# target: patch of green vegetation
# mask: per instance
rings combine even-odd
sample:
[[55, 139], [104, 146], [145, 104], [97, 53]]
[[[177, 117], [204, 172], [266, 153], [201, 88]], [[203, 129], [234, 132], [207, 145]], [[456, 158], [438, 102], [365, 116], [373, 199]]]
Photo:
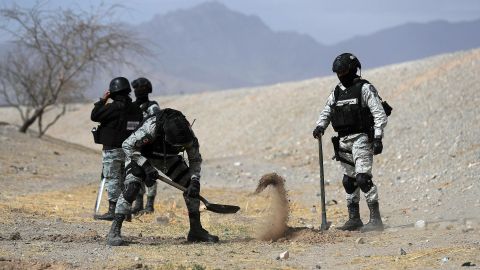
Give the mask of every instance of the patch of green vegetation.
[[195, 263], [192, 268], [192, 270], [204, 270], [207, 269], [203, 266]]

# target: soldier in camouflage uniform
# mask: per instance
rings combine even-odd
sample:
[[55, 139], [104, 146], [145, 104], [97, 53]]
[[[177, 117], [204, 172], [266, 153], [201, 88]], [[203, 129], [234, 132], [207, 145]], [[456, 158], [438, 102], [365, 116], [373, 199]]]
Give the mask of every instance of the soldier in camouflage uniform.
[[[187, 188], [184, 197], [188, 211], [190, 230], [187, 237], [188, 242], [218, 242], [218, 237], [210, 234], [201, 226], [199, 208], [200, 176], [202, 159], [199, 150], [199, 144], [188, 122], [181, 112], [166, 108], [146, 119], [143, 123], [122, 145], [126, 155], [126, 173], [125, 188], [119, 199], [115, 212], [115, 217], [107, 237], [107, 244], [114, 246], [125, 244], [121, 236], [121, 227], [126, 215], [130, 213], [132, 204], [141, 188], [141, 183], [144, 182], [146, 186], [151, 186], [159, 176], [157, 169], [161, 171], [175, 182]], [[188, 158], [188, 167], [180, 153], [186, 151]]]
[[[344, 175], [342, 182], [346, 192], [346, 198], [349, 215], [349, 219], [339, 230], [360, 230], [364, 231], [383, 230], [383, 224], [380, 216], [377, 187], [372, 181], [372, 170], [373, 156], [381, 153], [383, 149], [382, 139], [384, 129], [387, 123], [387, 117], [380, 98], [374, 86], [356, 74], [362, 68], [358, 59], [353, 54], [344, 53], [335, 58], [332, 69], [337, 75], [340, 81], [327, 99], [327, 103], [320, 115], [317, 125], [313, 132], [314, 138], [320, 138], [331, 121], [334, 130], [338, 133], [338, 137], [332, 138], [338, 140], [339, 144], [336, 152], [337, 160], [341, 161]], [[364, 193], [370, 212], [370, 221], [364, 227], [360, 217], [359, 206], [360, 190]]]
[[[149, 117], [160, 111], [160, 108], [157, 102], [149, 100], [149, 94], [152, 93], [152, 85], [150, 81], [146, 78], [140, 77], [132, 82], [132, 87], [134, 88], [134, 92], [136, 99], [135, 103], [139, 106], [143, 113], [144, 120]], [[157, 190], [157, 183], [155, 183], [150, 187], [146, 187], [142, 181], [142, 186], [135, 200], [134, 205], [132, 209], [132, 214], [145, 213], [154, 213], [154, 201], [156, 196]], [[144, 208], [143, 201], [145, 192], [147, 195], [147, 201]]]
[[[130, 84], [126, 78], [119, 77], [112, 80], [110, 84], [109, 89], [99, 101], [94, 104], [94, 108], [91, 113], [91, 120], [97, 122], [101, 122], [96, 132], [96, 143], [103, 144], [102, 157], [103, 170], [102, 174], [105, 180], [108, 197], [109, 207], [108, 212], [102, 215], [95, 215], [94, 218], [101, 220], [113, 220], [115, 207], [122, 190], [124, 178], [124, 170], [125, 154], [121, 147], [122, 143], [133, 131], [143, 118], [140, 109], [134, 104], [129, 96], [131, 91]], [[111, 98], [114, 102], [106, 103]]]

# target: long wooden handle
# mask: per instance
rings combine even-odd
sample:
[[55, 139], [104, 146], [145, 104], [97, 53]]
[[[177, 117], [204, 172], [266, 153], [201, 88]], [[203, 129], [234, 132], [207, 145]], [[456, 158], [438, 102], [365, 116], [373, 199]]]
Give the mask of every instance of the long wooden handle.
[[322, 220], [321, 229], [324, 230], [328, 229], [327, 221], [326, 216], [325, 197], [324, 178], [323, 157], [322, 141], [322, 137], [321, 135], [318, 139], [319, 149], [319, 159], [320, 175], [320, 179], [321, 199], [321, 210]]
[[[160, 175], [159, 176], [158, 180], [159, 180], [180, 190], [184, 192], [188, 189], [179, 184], [174, 182], [165, 175], [163, 173], [159, 172]], [[210, 204], [209, 203], [207, 200], [200, 195], [199, 194], [199, 199], [206, 205]]]
[[179, 184], [174, 182], [169, 179], [164, 177], [165, 176], [160, 175], [158, 179], [159, 180], [176, 188], [184, 192], [187, 190], [185, 187]]

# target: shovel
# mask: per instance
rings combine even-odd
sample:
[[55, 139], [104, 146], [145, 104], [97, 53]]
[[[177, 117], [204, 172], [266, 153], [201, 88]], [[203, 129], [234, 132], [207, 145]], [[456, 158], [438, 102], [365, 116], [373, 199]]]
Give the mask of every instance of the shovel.
[[328, 230], [330, 224], [327, 223], [326, 213], [325, 200], [324, 176], [323, 159], [322, 139], [322, 135], [318, 138], [319, 148], [319, 159], [320, 175], [320, 179], [321, 199], [321, 209], [322, 221], [321, 225], [320, 230], [325, 231], [323, 230]]
[[102, 197], [103, 191], [105, 184], [106, 180], [103, 175], [103, 170], [102, 168], [101, 180], [99, 188], [97, 193], [97, 197], [95, 202], [94, 211], [94, 215], [98, 214]]
[[[217, 213], [222, 214], [232, 214], [237, 212], [240, 208], [239, 206], [229, 205], [225, 205], [209, 203], [205, 198], [199, 195], [199, 199], [203, 202], [207, 210]], [[188, 189], [176, 183], [171, 180], [166, 176], [162, 174], [161, 174], [158, 180], [159, 180], [180, 190], [184, 192]]]

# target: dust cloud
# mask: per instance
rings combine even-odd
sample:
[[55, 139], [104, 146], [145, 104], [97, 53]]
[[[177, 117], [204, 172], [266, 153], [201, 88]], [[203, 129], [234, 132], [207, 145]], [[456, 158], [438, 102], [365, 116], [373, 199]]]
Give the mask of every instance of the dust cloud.
[[256, 238], [262, 240], [270, 241], [271, 240], [275, 241], [285, 236], [289, 214], [289, 206], [286, 189], [285, 188], [285, 179], [277, 174], [275, 173], [270, 173], [262, 176], [254, 193], [254, 194], [258, 194], [271, 185], [271, 203], [269, 209], [267, 209], [267, 216], [257, 225], [256, 232]]

